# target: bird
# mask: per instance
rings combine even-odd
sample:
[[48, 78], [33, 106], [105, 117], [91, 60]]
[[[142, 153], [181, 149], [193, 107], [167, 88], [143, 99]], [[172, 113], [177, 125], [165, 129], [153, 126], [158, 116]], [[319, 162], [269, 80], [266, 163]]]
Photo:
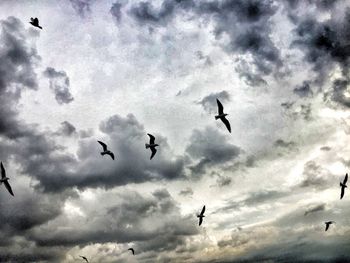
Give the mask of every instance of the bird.
[[229, 132], [231, 133], [231, 129], [229, 121], [226, 118], [227, 114], [223, 112], [223, 106], [219, 100], [217, 98], [218, 111], [218, 115], [215, 116], [216, 121], [217, 119], [221, 119], [221, 120], [225, 125]]
[[80, 257], [86, 261], [88, 263], [89, 263], [88, 259], [84, 256], [78, 256]]
[[12, 189], [8, 181], [9, 179], [10, 178], [6, 177], [6, 172], [2, 162], [1, 163], [1, 173], [0, 186], [3, 182], [5, 186], [9, 193], [13, 196], [14, 196]]
[[103, 149], [103, 153], [102, 151], [101, 154], [102, 156], [107, 154], [108, 155], [114, 160], [114, 153], [107, 149], [107, 145], [104, 143], [100, 141], [97, 142], [101, 145], [102, 145]]
[[347, 188], [347, 185], [346, 185], [348, 178], [348, 174], [346, 173], [345, 177], [342, 183], [340, 181], [341, 193], [340, 199], [342, 199], [345, 193], [345, 188]]
[[203, 221], [204, 216], [205, 218], [204, 214], [205, 210], [205, 205], [204, 205], [200, 214], [196, 216], [199, 218], [199, 225], [200, 227]]
[[329, 228], [331, 224], [336, 223], [333, 221], [328, 221], [324, 223], [326, 224], [326, 226], [325, 230], [326, 232]]
[[152, 153], [150, 159], [151, 160], [155, 155], [157, 151], [156, 147], [160, 145], [156, 144], [155, 143], [155, 137], [152, 135], [148, 133], [147, 135], [150, 137], [150, 140], [148, 145], [146, 142], [145, 146], [147, 150], [149, 147]]
[[31, 18], [31, 21], [29, 23], [33, 25], [35, 27], [37, 27], [41, 29], [43, 28], [39, 25], [39, 21], [38, 18]]
[[134, 256], [135, 254], [135, 252], [133, 248], [131, 248], [127, 249], [131, 251]]

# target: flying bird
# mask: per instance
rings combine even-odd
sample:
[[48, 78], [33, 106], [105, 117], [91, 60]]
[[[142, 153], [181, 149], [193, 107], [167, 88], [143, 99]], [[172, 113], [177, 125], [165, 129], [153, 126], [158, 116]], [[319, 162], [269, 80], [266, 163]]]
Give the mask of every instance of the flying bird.
[[80, 257], [86, 261], [88, 263], [89, 263], [88, 259], [84, 256], [78, 256]]
[[112, 151], [111, 153], [111, 151], [107, 149], [107, 145], [104, 143], [100, 141], [97, 142], [101, 145], [102, 145], [103, 149], [103, 153], [102, 151], [101, 154], [102, 156], [107, 154], [108, 155], [114, 160], [114, 155]]
[[221, 119], [221, 120], [225, 125], [229, 132], [231, 133], [231, 129], [229, 121], [226, 118], [227, 114], [223, 112], [223, 106], [219, 100], [217, 99], [218, 110], [218, 114], [219, 115], [215, 116], [216, 121], [217, 119]]
[[37, 27], [41, 29], [43, 28], [39, 25], [39, 21], [38, 18], [31, 18], [31, 21], [29, 23], [33, 25], [35, 27]]
[[9, 193], [13, 196], [14, 196], [12, 189], [8, 181], [9, 179], [10, 178], [6, 177], [6, 172], [2, 162], [1, 163], [1, 173], [0, 186], [3, 182], [5, 186]]
[[345, 177], [342, 183], [340, 183], [341, 190], [341, 194], [340, 199], [342, 199], [345, 193], [345, 188], [347, 188], [347, 185], [346, 185], [348, 178], [348, 174], [346, 173]]
[[325, 230], [326, 232], [329, 228], [331, 224], [336, 223], [333, 221], [328, 221], [324, 223], [326, 224], [326, 226]]
[[133, 248], [131, 248], [127, 249], [131, 251], [134, 256], [135, 254], [135, 252]]
[[203, 221], [204, 216], [205, 218], [204, 214], [205, 210], [205, 205], [204, 205], [200, 214], [196, 216], [199, 218], [199, 225], [200, 227]]
[[155, 155], [157, 151], [156, 147], [160, 145], [156, 144], [155, 143], [155, 137], [153, 135], [149, 134], [148, 135], [150, 138], [149, 144], [146, 143], [145, 146], [147, 150], [149, 147], [152, 153], [150, 159], [151, 160]]

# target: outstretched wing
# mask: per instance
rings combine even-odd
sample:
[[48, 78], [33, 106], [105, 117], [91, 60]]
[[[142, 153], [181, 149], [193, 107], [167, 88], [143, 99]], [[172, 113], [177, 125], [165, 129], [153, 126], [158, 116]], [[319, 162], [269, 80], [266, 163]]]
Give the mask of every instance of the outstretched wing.
[[89, 263], [88, 259], [84, 256], [79, 256], [86, 261], [88, 263]]
[[111, 157], [114, 161], [114, 154], [111, 152], [106, 153], [110, 156], [111, 156]]
[[229, 121], [224, 117], [220, 119], [223, 121], [221, 122], [223, 122], [230, 133], [231, 133], [231, 129]]
[[219, 116], [221, 114], [223, 114], [223, 106], [219, 100], [217, 99], [218, 112]]
[[12, 189], [8, 181], [5, 181], [4, 184], [9, 193], [13, 196], [14, 196]]
[[331, 225], [326, 223], [326, 227], [325, 230], [326, 232], [329, 228], [329, 225]]
[[199, 217], [199, 225], [200, 227], [203, 221], [203, 218], [201, 217]]
[[133, 248], [129, 248], [128, 250], [130, 250], [134, 256], [135, 253]]
[[154, 144], [155, 142], [155, 137], [152, 135], [148, 133], [148, 135], [150, 138], [150, 144]]
[[152, 153], [150, 159], [151, 160], [155, 155], [157, 151], [158, 150], [154, 147], [152, 147], [150, 148]]
[[345, 185], [347, 183], [348, 177], [348, 173], [346, 173], [343, 183]]
[[345, 187], [341, 187], [341, 194], [340, 199], [342, 199], [344, 195], [345, 191]]
[[1, 177], [4, 178], [6, 177], [6, 172], [4, 167], [1, 161]]
[[97, 142], [103, 147], [103, 151], [106, 151], [107, 149], [107, 145], [104, 143], [100, 141]]
[[205, 205], [204, 205], [200, 214], [203, 215], [205, 211]]

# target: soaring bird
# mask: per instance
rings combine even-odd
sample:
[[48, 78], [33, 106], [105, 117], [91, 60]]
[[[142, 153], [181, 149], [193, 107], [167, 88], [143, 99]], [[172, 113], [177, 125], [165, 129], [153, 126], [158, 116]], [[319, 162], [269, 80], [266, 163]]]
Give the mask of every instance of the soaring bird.
[[31, 21], [29, 23], [33, 25], [35, 27], [37, 27], [41, 29], [43, 28], [39, 25], [39, 21], [38, 18], [31, 18]]
[[155, 155], [157, 151], [156, 147], [160, 145], [156, 144], [155, 143], [155, 137], [152, 135], [148, 133], [148, 135], [150, 138], [149, 144], [146, 143], [145, 146], [147, 150], [149, 147], [152, 153], [150, 159], [151, 160]]
[[102, 151], [101, 154], [102, 156], [107, 154], [108, 155], [114, 160], [114, 155], [112, 151], [111, 153], [111, 151], [107, 149], [107, 145], [104, 143], [100, 141], [97, 142], [101, 145], [102, 145], [103, 149], [103, 153]]
[[326, 224], [326, 226], [325, 230], [326, 232], [329, 228], [331, 224], [336, 223], [333, 221], [328, 221], [324, 223]]
[[203, 221], [204, 216], [205, 218], [204, 214], [205, 210], [205, 205], [204, 205], [200, 214], [196, 216], [199, 218], [199, 225], [200, 227]]
[[131, 248], [127, 249], [131, 251], [134, 256], [135, 254], [135, 252], [133, 248]]
[[84, 256], [78, 256], [80, 257], [86, 261], [88, 263], [89, 263], [88, 259]]
[[9, 193], [13, 196], [14, 196], [12, 189], [8, 181], [9, 179], [10, 178], [6, 177], [6, 172], [2, 162], [1, 163], [1, 173], [0, 186], [3, 182], [5, 186]]
[[345, 177], [342, 183], [340, 181], [341, 193], [340, 199], [342, 199], [345, 193], [345, 188], [347, 188], [347, 185], [346, 185], [348, 178], [348, 174], [346, 173]]
[[221, 120], [225, 125], [229, 132], [231, 133], [231, 129], [229, 121], [226, 118], [227, 114], [223, 112], [223, 106], [219, 100], [217, 99], [218, 110], [218, 114], [219, 115], [215, 116], [216, 121], [217, 119], [221, 119]]

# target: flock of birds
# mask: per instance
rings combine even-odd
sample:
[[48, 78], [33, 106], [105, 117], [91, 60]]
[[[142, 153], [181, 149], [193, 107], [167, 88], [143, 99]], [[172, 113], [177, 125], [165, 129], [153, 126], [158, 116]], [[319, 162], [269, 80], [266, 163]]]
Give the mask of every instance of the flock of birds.
[[[218, 115], [215, 116], [215, 120], [220, 119], [226, 127], [231, 134], [231, 127], [229, 122], [226, 116], [229, 114], [224, 113], [224, 108], [221, 102], [216, 98], [218, 110]], [[11, 186], [9, 183], [9, 178], [7, 177], [5, 169], [1, 161], [1, 174], [0, 185], [3, 184], [11, 195], [14, 196]], [[156, 155], [157, 151], [156, 147], [160, 146], [155, 143], [155, 137], [151, 134], [148, 133], [149, 139], [149, 143], [146, 143], [145, 146], [146, 149], [150, 149], [151, 153], [150, 160]], [[101, 141], [97, 141], [102, 147], [103, 151], [100, 153], [102, 156], [106, 155], [110, 156], [114, 161], [115, 157], [113, 152], [109, 150], [107, 145]], [[348, 174], [346, 174], [343, 182], [340, 182], [341, 191], [340, 200], [344, 197], [346, 185], [348, 178]], [[199, 226], [201, 226], [203, 222], [205, 215], [206, 206], [204, 205], [201, 211], [197, 216], [199, 221]], [[42, 29], [42, 28], [39, 24], [38, 18], [31, 18], [30, 24], [37, 28]], [[332, 223], [336, 223], [333, 221], [329, 221], [325, 222], [325, 226], [326, 224], [325, 231], [327, 231]], [[135, 250], [132, 248], [127, 249], [135, 256]], [[88, 263], [89, 263], [88, 259], [84, 256], [79, 256]]]

